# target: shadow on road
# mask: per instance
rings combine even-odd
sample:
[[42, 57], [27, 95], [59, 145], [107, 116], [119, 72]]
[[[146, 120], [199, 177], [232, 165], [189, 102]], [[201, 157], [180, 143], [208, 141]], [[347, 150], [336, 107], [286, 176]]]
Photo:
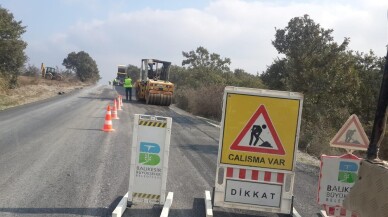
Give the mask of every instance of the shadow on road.
[[76, 130], [81, 130], [94, 131], [101, 131], [101, 129], [90, 129], [76, 128], [69, 128], [67, 129]]
[[81, 215], [96, 216], [100, 216], [105, 215], [110, 212], [108, 208], [0, 208], [0, 213], [8, 213], [29, 214], [48, 214], [52, 215], [57, 214], [68, 214]]
[[111, 216], [111, 214], [121, 199], [123, 197], [116, 197], [116, 199], [106, 208], [0, 208], [0, 216], [4, 216], [1, 213], [27, 214], [49, 215], [51, 216], [53, 215], [64, 214], [78, 215], [95, 216]]
[[77, 98], [88, 99], [97, 99], [101, 101], [111, 101], [115, 98], [111, 97], [113, 98], [109, 97], [89, 97], [81, 96]]
[[206, 154], [210, 154], [217, 155], [218, 153], [218, 146], [212, 145], [194, 144], [180, 144], [178, 147], [182, 149], [184, 149], [197, 152]]
[[[182, 216], [189, 217], [205, 216], [205, 205], [204, 198], [194, 198], [192, 209], [174, 209], [174, 203], [178, 200], [174, 198], [171, 208], [169, 212], [169, 217], [178, 217]], [[147, 208], [136, 208], [136, 204], [130, 208], [127, 208], [123, 216], [124, 217], [159, 217], [162, 211], [163, 206], [157, 205], [151, 206]], [[268, 217], [269, 216], [273, 217], [278, 216], [277, 214], [265, 213], [258, 212], [252, 211], [248, 211], [244, 213], [237, 213], [232, 209], [227, 209], [216, 207], [213, 210], [213, 215], [216, 217], [227, 217], [231, 216], [236, 217], [255, 217], [264, 216]], [[239, 212], [240, 210], [236, 211]]]

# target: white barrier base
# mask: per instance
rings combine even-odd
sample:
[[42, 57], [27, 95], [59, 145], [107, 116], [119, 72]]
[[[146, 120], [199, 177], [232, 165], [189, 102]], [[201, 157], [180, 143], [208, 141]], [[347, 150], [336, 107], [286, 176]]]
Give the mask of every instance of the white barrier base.
[[211, 199], [210, 191], [205, 191], [205, 205], [206, 213], [206, 217], [210, 217], [213, 216], [212, 202]]
[[[120, 201], [112, 213], [112, 217], [121, 217], [125, 211], [127, 207], [128, 195], [128, 191], [123, 198]], [[173, 192], [169, 192], [166, 198], [166, 200], [161, 213], [160, 217], [168, 217], [169, 211], [173, 201]]]
[[122, 215], [125, 211], [127, 206], [128, 196], [128, 191], [120, 201], [112, 213], [112, 217], [121, 217]]
[[168, 217], [169, 211], [172, 204], [173, 198], [173, 192], [169, 192], [166, 198], [165, 204], [164, 204], [161, 215], [159, 216], [162, 217]]
[[329, 216], [328, 216], [325, 210], [320, 210], [320, 215], [323, 217], [331, 217]]
[[293, 217], [301, 217], [301, 216], [294, 207], [293, 209]]

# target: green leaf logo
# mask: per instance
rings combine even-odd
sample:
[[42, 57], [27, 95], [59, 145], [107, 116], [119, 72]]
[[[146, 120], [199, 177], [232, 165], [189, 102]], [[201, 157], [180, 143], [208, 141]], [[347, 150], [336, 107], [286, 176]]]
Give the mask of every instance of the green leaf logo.
[[140, 146], [139, 163], [143, 165], [155, 166], [159, 164], [160, 162], [160, 156], [157, 154], [160, 153], [160, 147], [159, 145], [155, 143], [145, 142], [140, 142]]
[[339, 182], [348, 183], [354, 183], [358, 178], [357, 172], [358, 170], [358, 164], [357, 164], [353, 162], [342, 161], [341, 163], [340, 161], [339, 168], [338, 180]]

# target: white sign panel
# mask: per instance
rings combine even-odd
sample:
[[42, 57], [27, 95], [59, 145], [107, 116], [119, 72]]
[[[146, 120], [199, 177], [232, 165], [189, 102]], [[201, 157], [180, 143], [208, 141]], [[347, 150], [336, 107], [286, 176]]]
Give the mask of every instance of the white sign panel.
[[329, 156], [323, 155], [321, 158], [321, 173], [319, 182], [318, 197], [318, 203], [322, 205], [341, 206], [343, 201], [358, 178], [358, 174], [360, 159], [354, 155], [349, 154], [342, 156]]
[[145, 115], [135, 115], [132, 146], [129, 191], [129, 201], [159, 204], [163, 204], [164, 202], [166, 185], [168, 162], [169, 147], [171, 131], [171, 118]]
[[232, 202], [244, 204], [258, 205], [263, 206], [276, 207], [280, 207], [282, 187], [281, 185], [261, 183], [257, 182], [251, 182], [236, 180], [226, 180], [225, 202]]

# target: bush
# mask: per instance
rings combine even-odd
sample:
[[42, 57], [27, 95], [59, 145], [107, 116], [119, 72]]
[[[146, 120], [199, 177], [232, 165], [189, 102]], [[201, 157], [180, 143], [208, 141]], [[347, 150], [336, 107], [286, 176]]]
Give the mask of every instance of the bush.
[[327, 119], [323, 119], [318, 122], [308, 122], [303, 119], [302, 121], [300, 134], [299, 149], [305, 152], [313, 155], [318, 157], [323, 154], [339, 154], [341, 151], [335, 148], [331, 148], [329, 144], [330, 141], [335, 135], [339, 129], [335, 129], [329, 126]]
[[39, 80], [40, 78], [36, 76], [35, 77], [27, 76], [19, 76], [18, 79], [18, 84], [19, 88], [21, 86], [31, 85], [35, 85], [39, 84]]
[[41, 70], [37, 67], [33, 65], [28, 64], [28, 66], [24, 68], [23, 73], [22, 75], [34, 77], [36, 77], [40, 76]]
[[0, 94], [3, 94], [7, 91], [8, 87], [8, 83], [5, 79], [0, 76]]
[[187, 111], [188, 110], [189, 100], [189, 95], [192, 95], [191, 92], [194, 91], [192, 88], [188, 88], [182, 87], [178, 89], [177, 89], [174, 95], [174, 101], [177, 107], [181, 108], [182, 109]]
[[182, 87], [176, 91], [175, 98], [177, 106], [182, 109], [190, 112], [197, 115], [220, 121], [222, 114], [222, 100], [224, 88], [223, 84], [218, 86], [214, 85], [215, 86], [204, 86], [197, 89], [187, 88]]

